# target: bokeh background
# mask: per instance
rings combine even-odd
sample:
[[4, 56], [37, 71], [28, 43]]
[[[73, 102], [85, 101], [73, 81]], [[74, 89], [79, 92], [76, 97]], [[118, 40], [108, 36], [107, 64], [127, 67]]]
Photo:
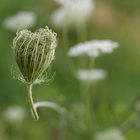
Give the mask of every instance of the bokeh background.
[[[66, 108], [70, 114], [74, 114], [81, 108], [78, 104], [80, 99], [79, 83], [71, 71], [69, 65], [71, 63], [67, 54], [68, 49], [73, 45], [78, 43], [77, 40], [75, 30], [70, 30], [68, 37], [69, 45], [64, 46], [62, 38], [63, 32], [52, 25], [50, 21], [50, 17], [53, 11], [57, 9], [60, 6], [52, 0], [0, 0], [0, 140], [67, 140], [87, 140], [82, 134], [82, 130], [76, 125], [77, 121], [71, 122], [66, 126], [59, 115], [50, 109], [39, 109], [40, 116], [40, 120], [37, 122], [33, 120], [28, 106], [26, 88], [24, 84], [19, 81], [14, 79], [11, 73], [13, 66], [16, 66], [11, 46], [15, 33], [8, 30], [3, 26], [3, 21], [8, 17], [15, 14], [20, 11], [32, 11], [37, 15], [37, 20], [34, 26], [30, 28], [33, 31], [38, 28], [43, 27], [47, 25], [55, 31], [58, 35], [58, 46], [56, 50], [56, 56], [52, 66], [52, 72], [56, 72], [54, 79], [49, 85], [38, 85], [34, 87], [33, 92], [34, 99], [38, 101], [45, 100], [52, 101]], [[140, 27], [139, 29], [140, 21], [140, 0], [131, 1], [133, 0], [96, 0], [96, 9], [91, 16], [87, 26], [87, 40], [96, 39], [111, 39], [119, 43], [119, 48], [115, 50], [112, 54], [105, 55], [97, 59], [96, 63], [96, 67], [104, 69], [108, 71], [108, 77], [103, 81], [96, 85], [95, 94], [93, 103], [95, 107], [96, 120], [98, 123], [98, 127], [95, 133], [100, 130], [119, 126], [128, 120], [128, 122], [133, 123], [133, 119], [132, 115], [137, 113], [137, 105], [140, 99], [140, 65], [139, 61], [140, 55]], [[4, 115], [5, 110], [11, 106], [20, 106], [25, 109], [27, 113], [25, 118], [21, 121], [9, 122]], [[140, 124], [138, 123], [133, 125], [125, 134], [126, 140], [139, 140], [140, 136]]]

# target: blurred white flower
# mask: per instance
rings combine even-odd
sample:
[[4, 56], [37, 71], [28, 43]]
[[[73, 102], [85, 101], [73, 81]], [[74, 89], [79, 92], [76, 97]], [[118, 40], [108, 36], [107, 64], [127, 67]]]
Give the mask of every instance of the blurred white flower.
[[90, 1], [90, 2], [94, 0], [54, 0], [55, 2], [63, 6], [74, 4], [74, 3], [77, 4], [77, 2]]
[[90, 80], [96, 81], [100, 80], [104, 80], [107, 76], [107, 72], [105, 70], [99, 69], [94, 69], [92, 70], [78, 70], [76, 76], [79, 80], [85, 81]]
[[98, 133], [95, 135], [95, 140], [125, 140], [124, 136], [123, 135], [119, 129], [115, 128], [102, 132]]
[[135, 105], [135, 107], [136, 111], [140, 112], [140, 101], [137, 101]]
[[9, 121], [10, 122], [19, 122], [23, 121], [26, 116], [26, 110], [23, 108], [19, 106], [11, 106], [9, 107], [5, 110], [3, 115], [4, 115], [5, 120]]
[[54, 0], [56, 3], [64, 5], [68, 2], [73, 1], [71, 0]]
[[61, 27], [70, 26], [74, 26], [79, 27], [79, 25], [81, 26], [85, 24], [88, 20], [91, 14], [92, 10], [96, 9], [95, 8], [95, 5], [92, 0], [70, 0], [72, 1], [68, 0], [64, 1], [65, 0], [55, 0], [59, 2], [64, 5], [62, 6], [57, 10], [54, 12], [51, 18], [51, 20], [54, 25], [54, 26]]
[[35, 13], [26, 11], [20, 11], [22, 12], [18, 12], [17, 14], [7, 18], [6, 20], [5, 18], [4, 24], [3, 22], [5, 28], [6, 28], [12, 31], [16, 31], [22, 29], [28, 28], [34, 25], [36, 21], [36, 17]]
[[96, 57], [100, 56], [100, 54], [108, 53], [112, 53], [114, 49], [118, 47], [118, 43], [116, 42], [114, 42], [110, 40], [91, 40], [93, 41], [89, 41], [82, 43], [80, 43], [76, 45], [71, 48], [70, 49], [68, 53], [68, 56], [72, 57], [76, 57], [82, 55], [87, 55], [87, 56], [96, 58]]

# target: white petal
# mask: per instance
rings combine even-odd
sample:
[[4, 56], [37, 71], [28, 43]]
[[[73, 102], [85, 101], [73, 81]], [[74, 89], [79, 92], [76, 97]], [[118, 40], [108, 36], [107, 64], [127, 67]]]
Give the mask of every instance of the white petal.
[[90, 40], [92, 41], [83, 42], [85, 43], [80, 43], [70, 48], [69, 53], [68, 51], [68, 56], [73, 57], [79, 56], [82, 55], [86, 55], [90, 57], [94, 57], [95, 58], [101, 55], [101, 54], [108, 53], [112, 53], [114, 49], [118, 47], [118, 43], [114, 42], [110, 40]]
[[103, 80], [107, 77], [107, 72], [104, 70], [98, 69], [95, 69], [91, 70], [78, 70], [76, 76], [79, 80], [86, 81], [90, 80], [94, 81]]
[[112, 129], [97, 133], [95, 136], [95, 140], [125, 140], [124, 136], [123, 135], [120, 130], [116, 128], [112, 128]]
[[6, 18], [8, 19], [5, 19], [4, 23], [3, 23], [5, 27], [6, 28], [10, 30], [15, 31], [22, 29], [28, 28], [34, 25], [36, 20], [36, 16], [33, 12], [21, 11], [22, 12], [18, 12], [16, 15]]

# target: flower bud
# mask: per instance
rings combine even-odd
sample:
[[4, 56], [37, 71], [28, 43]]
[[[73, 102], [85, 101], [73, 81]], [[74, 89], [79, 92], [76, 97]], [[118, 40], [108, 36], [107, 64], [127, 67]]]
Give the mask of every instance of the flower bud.
[[42, 76], [42, 75], [47, 69], [51, 63], [54, 58], [55, 51], [56, 45], [57, 47], [56, 33], [53, 32], [47, 27], [43, 28], [41, 28], [35, 32], [33, 34], [31, 31], [27, 30], [22, 30], [18, 32], [17, 32], [16, 36], [13, 41], [13, 48], [15, 55], [16, 61], [21, 73], [23, 76], [26, 83], [31, 84], [36, 83], [34, 82]]

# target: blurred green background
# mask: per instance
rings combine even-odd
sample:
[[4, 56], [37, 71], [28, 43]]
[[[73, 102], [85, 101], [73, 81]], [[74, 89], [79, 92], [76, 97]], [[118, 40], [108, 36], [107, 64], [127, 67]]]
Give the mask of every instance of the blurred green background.
[[[33, 95], [36, 101], [47, 100], [55, 102], [69, 110], [70, 114], [74, 113], [75, 106], [79, 101], [80, 96], [77, 79], [73, 75], [69, 67], [69, 59], [66, 55], [68, 48], [62, 45], [62, 32], [51, 25], [49, 20], [51, 14], [59, 5], [51, 0], [0, 0], [0, 140], [62, 140], [62, 136], [64, 140], [86, 140], [86, 138], [82, 136], [82, 132], [73, 124], [63, 127], [60, 121], [60, 116], [56, 113], [48, 109], [39, 109], [40, 119], [37, 123], [33, 120], [27, 103], [27, 97], [26, 88], [24, 84], [12, 78], [11, 71], [13, 64], [15, 67], [15, 61], [11, 47], [13, 38], [16, 34], [9, 31], [3, 27], [3, 23], [4, 19], [20, 11], [26, 10], [35, 12], [37, 16], [37, 23], [31, 28], [33, 31], [38, 28], [43, 27], [47, 25], [58, 33], [58, 46], [56, 50], [56, 57], [52, 65], [53, 72], [56, 72], [53, 82], [48, 85], [43, 85], [35, 86], [33, 90]], [[95, 99], [94, 103], [95, 105], [95, 111], [100, 128], [106, 128], [114, 126], [118, 126], [127, 120], [135, 111], [135, 107], [140, 98], [140, 65], [139, 61], [140, 55], [140, 11], [140, 0], [131, 1], [133, 0], [96, 0], [96, 9], [88, 24], [87, 28], [88, 40], [93, 39], [112, 39], [120, 44], [119, 48], [109, 55], [105, 55], [96, 60], [96, 67], [106, 69], [109, 74], [106, 80], [103, 81], [96, 86]], [[28, 113], [26, 119], [21, 123], [8, 123], [3, 116], [3, 113], [8, 107], [13, 105], [18, 105], [26, 108]], [[140, 136], [140, 129], [138, 126], [130, 130], [125, 134], [126, 140], [139, 140]], [[69, 32], [69, 47], [79, 42], [73, 37], [75, 34], [73, 30]]]

